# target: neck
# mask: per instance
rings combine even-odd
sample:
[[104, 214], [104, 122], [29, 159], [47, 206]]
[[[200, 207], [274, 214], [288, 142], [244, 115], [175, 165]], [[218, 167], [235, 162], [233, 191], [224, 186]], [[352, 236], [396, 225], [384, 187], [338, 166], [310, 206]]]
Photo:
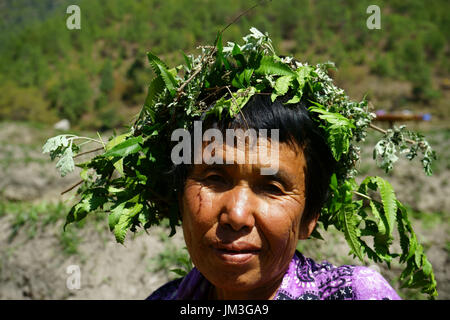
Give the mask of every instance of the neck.
[[272, 300], [275, 296], [276, 293], [282, 281], [282, 277], [270, 285], [265, 285], [256, 289], [245, 291], [230, 290], [221, 288], [214, 286], [212, 288], [209, 295], [209, 299], [214, 300]]

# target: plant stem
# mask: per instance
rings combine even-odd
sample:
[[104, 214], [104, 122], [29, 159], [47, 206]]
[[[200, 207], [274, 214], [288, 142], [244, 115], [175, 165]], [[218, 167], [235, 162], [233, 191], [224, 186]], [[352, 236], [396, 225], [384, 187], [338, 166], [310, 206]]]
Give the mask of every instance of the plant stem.
[[104, 147], [104, 145], [103, 141], [98, 140], [86, 137], [72, 136], [74, 137], [70, 138], [70, 140], [81, 139], [83, 139], [98, 143], [103, 145]]
[[76, 158], [82, 155], [98, 151], [105, 149], [102, 147], [100, 147], [95, 149], [90, 150], [77, 154], [74, 156], [72, 157], [75, 158]]
[[[387, 132], [387, 131], [379, 127], [374, 125], [371, 123], [370, 122], [369, 127], [375, 130], [384, 134], [388, 133]], [[405, 141], [411, 144], [416, 144], [417, 142], [413, 140], [406, 138], [405, 137]]]
[[353, 191], [354, 194], [358, 196], [362, 197], [371, 201], [372, 201], [374, 200], [370, 197], [364, 194], [360, 193], [356, 191]]
[[235, 99], [232, 92], [231, 91], [229, 87], [230, 86], [226, 86], [226, 88], [231, 96], [232, 99], [235, 104], [239, 110], [239, 111], [243, 118], [246, 124], [248, 130], [249, 126], [248, 123], [244, 115], [241, 110], [240, 106], [239, 105]]
[[62, 195], [70, 191], [76, 187], [77, 186], [84, 182], [84, 180], [82, 180], [78, 182], [62, 192], [61, 191], [61, 195]]

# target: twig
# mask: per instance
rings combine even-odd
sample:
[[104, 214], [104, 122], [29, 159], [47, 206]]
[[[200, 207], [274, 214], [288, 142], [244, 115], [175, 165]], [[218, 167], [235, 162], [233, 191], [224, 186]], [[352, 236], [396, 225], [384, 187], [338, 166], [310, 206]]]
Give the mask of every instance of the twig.
[[82, 155], [98, 151], [105, 149], [102, 147], [100, 147], [95, 149], [90, 150], [77, 154], [74, 156], [72, 157], [75, 158], [76, 158]]
[[197, 69], [178, 89], [177, 100], [178, 100], [180, 96], [183, 91], [184, 88], [202, 69], [201, 67]]
[[373, 201], [373, 199], [366, 195], [358, 192], [357, 191], [353, 191], [354, 194], [358, 196], [362, 197], [371, 201]]
[[220, 87], [208, 88], [206, 89], [214, 90], [215, 90], [215, 91], [211, 93], [201, 100], [197, 102], [200, 103], [217, 94], [222, 90], [226, 88], [226, 86], [222, 86], [224, 87]]
[[62, 195], [70, 191], [85, 181], [83, 180], [80, 181], [74, 185], [70, 187], [62, 192], [61, 191], [61, 195]]
[[[267, 1], [268, 0], [262, 0], [257, 3], [248, 9], [239, 14], [236, 18], [221, 30], [220, 33], [221, 34], [229, 27], [237, 21], [244, 15], [255, 8], [256, 7]], [[177, 100], [180, 96], [184, 88], [202, 69], [201, 67], [195, 71], [180, 87], [177, 91], [178, 91]], [[209, 54], [204, 56], [202, 60], [205, 58], [209, 58], [209, 56], [213, 56], [216, 53], [217, 49], [217, 43], [216, 43], [213, 49]]]
[[[199, 68], [195, 70], [191, 76], [177, 89], [177, 96], [176, 100], [178, 100], [180, 97], [183, 91], [185, 86], [190, 82], [202, 71], [203, 67], [203, 63], [201, 63]], [[226, 29], [237, 21], [244, 15], [255, 8], [256, 7], [267, 1], [268, 0], [262, 0], [257, 3], [237, 16], [236, 18], [220, 31], [221, 35]], [[211, 52], [202, 57], [202, 60], [209, 59], [217, 52], [217, 42]], [[171, 124], [174, 121], [175, 117], [175, 109], [170, 121]]]
[[[371, 128], [375, 130], [384, 134], [388, 133], [387, 132], [387, 131], [370, 123], [369, 126]], [[405, 141], [412, 144], [416, 144], [417, 142], [413, 140], [406, 138], [405, 137]]]
[[[263, 3], [267, 1], [266, 0], [262, 0], [257, 3], [250, 8], [246, 10], [240, 14], [231, 22], [225, 27], [220, 31], [221, 34], [229, 27], [240, 19], [243, 15], [247, 14], [247, 13]], [[268, 0], [270, 1], [272, 0]]]
[[247, 128], [248, 130], [249, 128], [249, 126], [247, 121], [239, 105], [235, 99], [230, 89], [229, 90], [229, 86], [226, 86], [227, 89], [230, 94], [233, 101], [236, 105], [246, 124]]

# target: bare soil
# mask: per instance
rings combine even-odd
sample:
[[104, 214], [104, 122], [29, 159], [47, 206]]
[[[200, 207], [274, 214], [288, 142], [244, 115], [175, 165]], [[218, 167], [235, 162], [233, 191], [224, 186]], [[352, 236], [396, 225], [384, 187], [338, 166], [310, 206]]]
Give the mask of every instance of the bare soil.
[[[108, 229], [106, 220], [88, 224], [84, 227], [71, 229], [78, 239], [76, 253], [67, 253], [61, 243], [63, 219], [53, 224], [38, 223], [31, 237], [28, 228], [19, 228], [15, 236], [11, 237], [16, 217], [2, 210], [0, 205], [0, 299], [144, 299], [153, 291], [173, 277], [167, 270], [153, 271], [154, 259], [166, 249], [168, 241], [178, 248], [185, 246], [181, 230], [170, 241], [161, 236], [166, 230], [162, 227], [134, 236], [128, 234], [125, 245], [117, 244]], [[433, 265], [438, 285], [439, 299], [450, 299], [450, 273], [448, 268], [450, 244], [448, 228], [450, 208], [450, 166], [446, 161], [448, 145], [448, 132], [433, 134], [437, 151], [444, 151], [434, 177], [425, 177], [418, 164], [401, 161], [394, 174], [388, 177], [401, 201], [410, 205], [414, 210], [422, 212], [423, 217], [415, 218], [413, 224], [420, 241], [424, 244], [429, 259]], [[47, 155], [42, 155], [40, 150], [46, 138], [55, 135], [54, 131], [15, 123], [0, 123], [0, 199], [0, 203], [14, 203], [29, 202], [34, 203], [63, 201], [69, 203], [74, 192], [60, 196], [61, 192], [79, 180], [78, 171], [62, 179]], [[325, 259], [335, 264], [361, 263], [348, 256], [348, 247], [342, 237], [332, 232], [323, 234], [326, 241], [308, 240], [300, 245], [307, 256], [319, 261]], [[389, 269], [383, 265], [375, 266], [405, 298], [423, 298], [411, 291], [400, 290], [397, 279], [401, 271], [395, 264]], [[80, 267], [81, 282], [79, 289], [69, 289], [67, 283], [71, 275], [66, 270], [72, 264]], [[365, 175], [384, 174], [372, 166], [360, 168]], [[370, 159], [371, 149], [364, 149], [364, 155]]]

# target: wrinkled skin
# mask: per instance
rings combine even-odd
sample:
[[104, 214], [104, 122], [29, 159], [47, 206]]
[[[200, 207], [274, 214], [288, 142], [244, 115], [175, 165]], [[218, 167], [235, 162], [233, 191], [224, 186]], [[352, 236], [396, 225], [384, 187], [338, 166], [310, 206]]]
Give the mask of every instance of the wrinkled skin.
[[[306, 239], [312, 231], [317, 219], [300, 228], [301, 219], [305, 206], [305, 171], [306, 163], [302, 149], [298, 147], [294, 148], [286, 143], [277, 143], [279, 154], [279, 169], [277, 175], [260, 175], [260, 169], [275, 160], [270, 156], [260, 157], [256, 164], [196, 165], [186, 180], [184, 192], [180, 199], [184, 235], [188, 250], [195, 266], [214, 285], [214, 289], [210, 294], [211, 299], [270, 299], [274, 297], [295, 251], [298, 239]], [[217, 245], [249, 247], [254, 249], [245, 261], [236, 262], [227, 255], [217, 255]], [[223, 145], [223, 154], [224, 160], [232, 152], [256, 152], [255, 148], [249, 148], [247, 144], [244, 150], [239, 150], [234, 147]]]

